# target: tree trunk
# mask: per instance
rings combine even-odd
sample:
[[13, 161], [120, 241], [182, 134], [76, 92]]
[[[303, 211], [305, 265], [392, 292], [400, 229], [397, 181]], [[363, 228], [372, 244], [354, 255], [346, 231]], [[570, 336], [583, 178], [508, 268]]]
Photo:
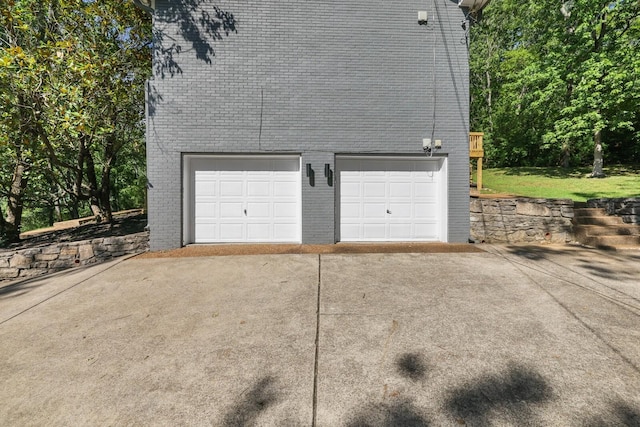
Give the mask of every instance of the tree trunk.
[[492, 115], [493, 115], [492, 108], [492, 84], [491, 75], [488, 69], [485, 73], [486, 81], [486, 87], [487, 91], [486, 98], [488, 113], [489, 127], [492, 134], [494, 126]]
[[4, 241], [5, 231], [5, 222], [4, 215], [2, 211], [2, 206], [0, 203], [0, 244], [1, 246]]
[[10, 242], [16, 242], [20, 240], [20, 232], [23, 208], [23, 201], [24, 193], [27, 187], [28, 179], [25, 174], [28, 170], [28, 166], [20, 159], [18, 159], [14, 169], [10, 190], [7, 202], [7, 216], [4, 225], [6, 240]]
[[601, 130], [597, 130], [594, 135], [594, 157], [593, 168], [592, 172], [591, 177], [596, 178], [602, 178], [605, 176], [603, 170], [603, 153], [601, 137]]
[[110, 175], [111, 175], [112, 168], [116, 161], [117, 152], [119, 149], [118, 144], [114, 141], [115, 135], [110, 135], [105, 146], [104, 155], [105, 161], [103, 166], [100, 190], [100, 200], [102, 209], [105, 215], [105, 219], [109, 222], [112, 222], [112, 209], [110, 196], [112, 192]]
[[95, 171], [95, 165], [91, 154], [88, 149], [86, 152], [85, 159], [87, 178], [89, 189], [89, 198], [90, 208], [98, 223], [102, 222], [104, 215], [100, 205], [100, 198]]

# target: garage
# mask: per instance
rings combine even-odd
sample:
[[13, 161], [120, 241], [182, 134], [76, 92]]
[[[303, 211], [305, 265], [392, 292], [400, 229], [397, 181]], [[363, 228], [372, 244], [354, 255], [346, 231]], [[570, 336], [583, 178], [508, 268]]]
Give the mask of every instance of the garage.
[[447, 185], [446, 158], [405, 157], [339, 156], [335, 159], [338, 173], [338, 191], [339, 241], [352, 242], [395, 241], [447, 241]]
[[301, 191], [300, 156], [239, 156], [185, 155], [183, 159], [185, 184], [183, 188], [184, 194], [183, 243], [205, 243], [286, 242], [299, 243], [301, 239]]

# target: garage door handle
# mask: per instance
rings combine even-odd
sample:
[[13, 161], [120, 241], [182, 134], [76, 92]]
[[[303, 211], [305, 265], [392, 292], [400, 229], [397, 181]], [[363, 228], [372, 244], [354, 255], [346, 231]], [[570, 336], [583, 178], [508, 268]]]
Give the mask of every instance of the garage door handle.
[[247, 213], [247, 211], [245, 208], [244, 210], [244, 214], [246, 217]]
[[391, 214], [391, 211], [388, 209], [386, 210], [387, 214]]

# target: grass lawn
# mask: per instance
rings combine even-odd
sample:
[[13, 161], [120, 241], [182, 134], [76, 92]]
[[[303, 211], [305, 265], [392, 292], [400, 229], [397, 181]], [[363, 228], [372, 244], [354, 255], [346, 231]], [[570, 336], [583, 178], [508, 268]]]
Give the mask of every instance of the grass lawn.
[[[640, 166], [617, 166], [605, 167], [606, 178], [587, 178], [591, 171], [591, 167], [564, 169], [560, 167], [549, 167], [545, 168], [529, 167], [483, 169], [483, 194], [499, 193], [520, 196], [546, 198], [567, 198], [576, 201], [585, 201], [589, 199], [605, 197], [609, 198], [632, 197], [640, 197]], [[476, 177], [474, 172], [474, 183]]]

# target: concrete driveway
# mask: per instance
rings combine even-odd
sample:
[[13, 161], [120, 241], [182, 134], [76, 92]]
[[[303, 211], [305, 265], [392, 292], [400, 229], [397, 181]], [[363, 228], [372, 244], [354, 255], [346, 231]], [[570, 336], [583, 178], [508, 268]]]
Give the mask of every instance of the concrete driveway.
[[482, 246], [484, 253], [271, 255], [153, 259], [132, 258], [0, 288], [0, 419], [3, 425], [424, 426], [432, 425], [511, 426], [581, 426], [640, 425], [640, 253], [613, 253], [563, 246]]

